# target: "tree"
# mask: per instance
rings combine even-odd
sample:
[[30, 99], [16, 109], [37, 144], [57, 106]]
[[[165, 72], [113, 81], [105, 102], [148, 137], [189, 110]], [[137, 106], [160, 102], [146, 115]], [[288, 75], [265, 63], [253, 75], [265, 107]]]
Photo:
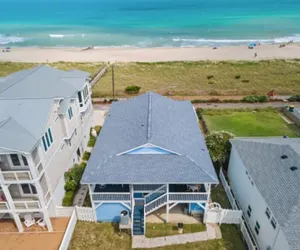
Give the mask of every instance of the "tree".
[[206, 136], [205, 140], [211, 157], [214, 163], [215, 162], [219, 161], [223, 163], [224, 163], [226, 158], [228, 155], [230, 151], [231, 147], [229, 140], [235, 136], [231, 133], [226, 131], [213, 131]]

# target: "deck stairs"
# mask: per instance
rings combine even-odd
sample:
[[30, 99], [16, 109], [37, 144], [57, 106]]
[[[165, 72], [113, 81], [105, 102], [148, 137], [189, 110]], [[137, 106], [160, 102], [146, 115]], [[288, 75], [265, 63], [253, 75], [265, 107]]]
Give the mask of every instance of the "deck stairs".
[[166, 205], [167, 203], [167, 187], [166, 185], [162, 185], [162, 186], [146, 195], [144, 198], [145, 200], [145, 215], [147, 215], [156, 210]]
[[142, 199], [135, 199], [133, 217], [133, 235], [144, 235], [145, 231], [144, 211], [144, 200]]

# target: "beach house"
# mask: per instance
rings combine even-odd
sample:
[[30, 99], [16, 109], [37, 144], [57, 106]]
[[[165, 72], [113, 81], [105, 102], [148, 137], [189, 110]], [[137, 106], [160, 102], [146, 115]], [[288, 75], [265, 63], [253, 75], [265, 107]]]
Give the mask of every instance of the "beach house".
[[[19, 231], [23, 231], [25, 226], [32, 226], [30, 220], [37, 218], [43, 219], [49, 231], [53, 230], [50, 217], [56, 217], [56, 206], [61, 204], [64, 193], [64, 173], [80, 160], [81, 156], [87, 145], [92, 119], [92, 108], [90, 94], [89, 73], [77, 70], [64, 71], [46, 66], [39, 66], [32, 69], [23, 70], [9, 75], [0, 79], [0, 205], [0, 220], [13, 220]], [[27, 218], [24, 225], [24, 217]]]
[[232, 190], [239, 206], [243, 212], [249, 228], [258, 245], [259, 249], [276, 250], [300, 250], [300, 139], [282, 138], [239, 138], [231, 140], [232, 148], [228, 172], [228, 176]]
[[169, 211], [179, 204], [185, 204], [190, 213], [204, 213], [210, 199], [211, 185], [219, 183], [202, 134], [200, 130], [195, 110], [189, 101], [178, 101], [150, 92], [126, 101], [114, 102], [110, 109], [82, 178], [81, 183], [89, 185], [91, 201], [97, 221], [108, 222], [120, 222], [120, 212], [126, 211], [130, 216], [132, 235], [145, 235], [145, 226], [147, 215], [164, 206], [166, 213], [165, 221], [168, 221]]

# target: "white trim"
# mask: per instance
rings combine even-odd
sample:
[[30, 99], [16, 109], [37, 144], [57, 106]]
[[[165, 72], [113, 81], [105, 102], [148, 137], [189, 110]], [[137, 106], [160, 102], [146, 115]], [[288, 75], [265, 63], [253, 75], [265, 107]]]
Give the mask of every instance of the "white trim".
[[131, 210], [130, 206], [129, 206], [123, 202], [120, 203], [127, 208], [131, 211]]
[[141, 145], [137, 147], [131, 149], [120, 153], [116, 155], [118, 156], [123, 155], [132, 151], [145, 147], [155, 147], [163, 150], [177, 155], [182, 155], [174, 151], [158, 146], [151, 143], [147, 143], [142, 145]]
[[[99, 202], [100, 203], [96, 205], [98, 206], [95, 206], [95, 210], [103, 204], [105, 202]], [[93, 202], [96, 203], [97, 203], [97, 202]]]
[[175, 202], [173, 205], [169, 206], [169, 211], [177, 205], [179, 204], [179, 202]]

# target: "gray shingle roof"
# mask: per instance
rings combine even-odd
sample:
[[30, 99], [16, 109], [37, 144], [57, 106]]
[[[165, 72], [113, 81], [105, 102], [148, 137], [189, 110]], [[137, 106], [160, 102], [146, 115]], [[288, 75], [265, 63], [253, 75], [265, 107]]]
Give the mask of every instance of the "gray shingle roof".
[[[82, 179], [82, 183], [163, 183], [167, 182], [172, 183], [198, 183], [202, 182], [219, 183], [204, 140], [199, 127], [194, 109], [190, 102], [186, 101], [176, 101], [150, 92], [127, 101], [122, 101], [113, 103], [110, 109], [85, 171]], [[148, 143], [172, 151], [179, 155], [118, 155], [121, 153]]]
[[41, 137], [44, 131], [47, 120], [55, 98], [68, 99], [73, 96], [79, 89], [83, 88], [88, 74], [81, 71], [64, 71], [45, 66], [39, 66], [32, 69], [23, 70], [9, 75], [4, 78], [1, 78], [0, 85], [0, 151], [13, 150], [13, 151], [30, 152]]
[[[240, 157], [259, 191], [264, 198], [275, 218], [284, 232], [291, 249], [296, 250], [300, 249], [300, 163], [300, 139], [282, 138], [271, 138], [265, 139], [256, 138], [252, 139], [235, 139], [231, 140], [232, 144], [236, 149]], [[291, 166], [297, 166], [299, 170], [291, 171]], [[282, 154], [289, 157], [286, 159], [281, 159]]]

